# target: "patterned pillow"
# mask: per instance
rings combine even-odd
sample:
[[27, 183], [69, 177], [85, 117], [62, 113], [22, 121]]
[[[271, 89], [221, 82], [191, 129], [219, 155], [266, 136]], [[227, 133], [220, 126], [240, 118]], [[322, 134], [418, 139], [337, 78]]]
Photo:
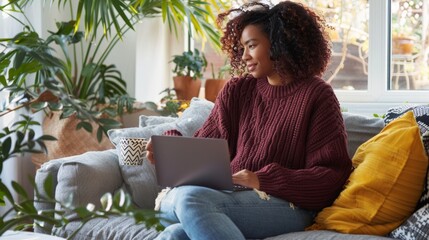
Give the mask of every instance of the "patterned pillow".
[[[389, 123], [400, 116], [409, 111], [413, 111], [415, 118], [420, 130], [420, 136], [421, 134], [423, 144], [427, 155], [429, 155], [429, 105], [403, 105], [401, 106], [395, 107], [388, 110], [384, 119], [385, 124]], [[417, 209], [429, 204], [429, 175], [427, 175], [424, 188], [423, 193], [418, 204]]]
[[404, 223], [399, 227], [390, 233], [388, 236], [396, 239], [407, 240], [424, 240], [429, 239], [429, 204], [427, 204], [421, 208], [417, 211]]
[[427, 153], [429, 156], [429, 105], [417, 105], [419, 106], [411, 105], [402, 105], [404, 106], [400, 106], [389, 109], [386, 114], [384, 120], [385, 124], [389, 123], [398, 117], [411, 110], [412, 110], [416, 119], [416, 121], [419, 127], [421, 135], [423, 139], [423, 143]]

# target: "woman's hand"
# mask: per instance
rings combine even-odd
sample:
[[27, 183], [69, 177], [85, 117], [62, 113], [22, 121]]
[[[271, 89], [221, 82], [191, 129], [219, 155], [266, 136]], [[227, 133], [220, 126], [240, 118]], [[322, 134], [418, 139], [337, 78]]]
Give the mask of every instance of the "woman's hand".
[[151, 164], [155, 164], [155, 161], [153, 153], [153, 146], [150, 138], [146, 146], [146, 156], [149, 161]]
[[259, 184], [259, 180], [257, 176], [254, 172], [244, 169], [232, 175], [233, 183], [236, 184], [246, 187], [251, 188], [255, 188], [259, 190], [260, 185]]

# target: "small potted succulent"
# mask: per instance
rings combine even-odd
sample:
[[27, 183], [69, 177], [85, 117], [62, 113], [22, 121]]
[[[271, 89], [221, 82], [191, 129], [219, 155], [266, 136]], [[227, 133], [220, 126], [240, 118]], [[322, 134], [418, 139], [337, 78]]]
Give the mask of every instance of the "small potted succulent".
[[207, 63], [205, 56], [198, 49], [194, 49], [194, 51], [189, 50], [182, 53], [182, 55], [174, 55], [172, 61], [175, 65], [173, 72], [176, 76], [173, 77], [174, 85], [174, 89], [179, 100], [190, 100], [194, 97], [198, 97], [201, 86], [201, 78], [206, 67]]

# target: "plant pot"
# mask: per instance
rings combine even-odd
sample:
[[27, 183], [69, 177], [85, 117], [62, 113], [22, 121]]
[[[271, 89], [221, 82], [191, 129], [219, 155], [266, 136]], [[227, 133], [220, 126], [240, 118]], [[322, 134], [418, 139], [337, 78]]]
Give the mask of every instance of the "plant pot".
[[210, 101], [214, 102], [215, 101], [218, 94], [222, 89], [226, 83], [228, 81], [225, 79], [206, 79], [205, 84], [205, 98]]
[[403, 55], [411, 54], [413, 53], [414, 45], [414, 41], [412, 38], [402, 37], [394, 37], [392, 40], [392, 53], [395, 54], [405, 54]]
[[93, 127], [93, 132], [89, 133], [83, 129], [76, 130], [76, 125], [80, 122], [75, 115], [69, 117], [64, 119], [60, 119], [61, 112], [51, 112], [43, 121], [43, 134], [54, 136], [58, 141], [49, 141], [45, 142], [48, 152], [47, 154], [42, 153], [32, 154], [32, 161], [36, 166], [38, 168], [44, 163], [50, 160], [55, 159], [82, 154], [88, 151], [100, 151], [114, 148], [107, 136], [103, 136], [102, 142], [98, 142], [96, 135], [98, 125], [91, 123]]
[[178, 100], [190, 100], [194, 97], [198, 97], [201, 86], [201, 80], [199, 79], [193, 79], [192, 77], [188, 76], [175, 76], [177, 77], [173, 77], [174, 85], [174, 87], [176, 94]]

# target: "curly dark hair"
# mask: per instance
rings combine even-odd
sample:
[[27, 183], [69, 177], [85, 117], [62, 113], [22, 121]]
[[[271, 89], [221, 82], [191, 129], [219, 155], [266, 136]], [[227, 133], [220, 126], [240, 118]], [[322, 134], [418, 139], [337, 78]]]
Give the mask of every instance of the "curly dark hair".
[[222, 50], [227, 53], [233, 70], [241, 75], [245, 72], [245, 64], [242, 60], [243, 48], [240, 42], [241, 35], [244, 28], [249, 25], [258, 25], [267, 36], [271, 43], [270, 58], [274, 63], [274, 67], [280, 76], [293, 77], [296, 79], [306, 79], [316, 76], [321, 76], [324, 72], [330, 60], [331, 52], [331, 45], [329, 39], [325, 30], [326, 24], [323, 18], [307, 7], [301, 4], [288, 1], [284, 1], [277, 4], [273, 7], [262, 3], [254, 2], [246, 4], [239, 8], [232, 9], [218, 15], [217, 24], [221, 27], [227, 17], [233, 17], [226, 25], [223, 29], [223, 35], [221, 39]]

